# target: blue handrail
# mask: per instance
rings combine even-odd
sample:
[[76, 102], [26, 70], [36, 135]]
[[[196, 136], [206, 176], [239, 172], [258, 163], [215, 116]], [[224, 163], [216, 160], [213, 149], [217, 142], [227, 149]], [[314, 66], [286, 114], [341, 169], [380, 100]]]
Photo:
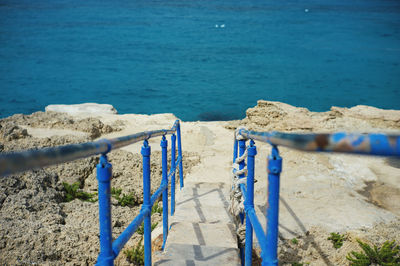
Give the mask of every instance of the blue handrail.
[[[374, 134], [350, 134], [344, 133], [322, 134], [296, 134], [276, 132], [260, 132], [250, 131], [243, 128], [238, 128], [235, 133], [233, 152], [233, 163], [239, 163], [239, 169], [233, 169], [234, 174], [245, 168], [245, 157], [247, 151], [247, 176], [243, 173], [238, 176], [238, 181], [246, 177], [246, 185], [242, 182], [237, 182], [244, 199], [244, 213], [240, 213], [240, 219], [243, 225], [245, 215], [246, 230], [245, 241], [245, 248], [241, 250], [242, 263], [247, 266], [251, 265], [252, 261], [253, 235], [253, 229], [255, 233], [261, 248], [261, 253], [262, 265], [278, 265], [277, 249], [278, 245], [279, 198], [280, 180], [280, 174], [282, 170], [282, 159], [279, 154], [278, 145], [305, 151], [350, 153], [385, 156], [400, 156], [400, 135]], [[271, 153], [268, 157], [268, 206], [266, 211], [267, 231], [264, 231], [254, 208], [254, 171], [255, 157], [257, 153], [254, 140], [258, 140], [272, 145], [272, 149]], [[250, 140], [249, 144], [246, 149], [246, 140]]]
[[[163, 208], [163, 248], [164, 248], [168, 233], [168, 192], [169, 180], [171, 180], [171, 215], [174, 215], [175, 203], [175, 175], [178, 165], [179, 169], [180, 187], [183, 188], [183, 176], [182, 153], [180, 121], [176, 120], [172, 128], [152, 131], [148, 131], [111, 139], [103, 139], [98, 141], [79, 144], [75, 144], [34, 150], [30, 150], [0, 154], [0, 176], [4, 176], [36, 168], [53, 165], [91, 156], [100, 154], [100, 159], [97, 167], [100, 237], [100, 253], [97, 260], [97, 265], [113, 265], [116, 258], [124, 246], [143, 221], [144, 221], [144, 256], [145, 265], [151, 265], [151, 210], [153, 205], [162, 194]], [[112, 241], [111, 202], [111, 191], [112, 165], [108, 162], [107, 153], [113, 150], [141, 141], [143, 139], [143, 145], [141, 151], [143, 159], [143, 203], [140, 212], [115, 241]], [[151, 149], [148, 143], [148, 139], [162, 135], [161, 145], [162, 151], [162, 180], [160, 186], [153, 195], [150, 195], [150, 163]], [[168, 174], [167, 160], [167, 155], [168, 142], [165, 136], [171, 134], [172, 149], [171, 150], [171, 167]], [[176, 159], [176, 150], [178, 150], [178, 156]], [[176, 146], [176, 140], [178, 140], [177, 147]]]
[[[52, 165], [92, 156], [101, 154], [105, 154], [111, 151], [143, 140], [147, 140], [154, 137], [172, 134], [177, 131], [180, 126], [179, 120], [176, 120], [172, 128], [152, 131], [147, 131], [111, 139], [103, 139], [93, 142], [82, 143], [55, 147], [45, 148], [37, 150], [30, 150], [19, 152], [4, 153], [0, 155], [0, 176], [3, 176], [28, 170]], [[179, 151], [181, 154], [180, 139], [180, 134], [178, 134], [178, 141]]]
[[275, 132], [263, 132], [249, 131], [242, 128], [237, 130], [237, 135], [240, 135], [247, 139], [257, 140], [268, 143], [275, 146], [280, 145], [299, 150], [306, 151], [331, 152], [351, 153], [386, 156], [400, 156], [400, 139], [399, 135], [394, 135], [378, 133], [362, 134], [352, 134], [341, 132], [329, 134], [302, 134]]

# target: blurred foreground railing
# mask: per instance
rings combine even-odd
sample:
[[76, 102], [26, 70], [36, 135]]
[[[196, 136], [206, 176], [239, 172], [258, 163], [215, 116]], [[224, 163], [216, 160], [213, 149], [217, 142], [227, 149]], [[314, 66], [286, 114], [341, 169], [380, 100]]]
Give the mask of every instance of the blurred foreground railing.
[[[100, 160], [97, 166], [100, 236], [100, 252], [97, 262], [98, 265], [113, 265], [114, 261], [124, 246], [143, 221], [144, 221], [144, 258], [145, 265], [151, 265], [151, 210], [153, 205], [162, 194], [163, 210], [163, 249], [164, 247], [168, 233], [168, 192], [169, 180], [171, 180], [171, 215], [174, 215], [175, 203], [175, 176], [176, 168], [179, 167], [180, 187], [183, 187], [182, 147], [181, 140], [180, 123], [178, 119], [171, 129], [150, 131], [135, 134], [111, 139], [103, 139], [99, 141], [33, 150], [0, 154], [0, 176], [4, 176], [32, 169], [66, 162], [78, 159], [100, 154]], [[115, 241], [112, 241], [111, 202], [111, 189], [112, 167], [107, 158], [107, 153], [113, 150], [144, 140], [141, 152], [143, 159], [143, 203], [139, 214], [120, 235]], [[162, 180], [160, 186], [153, 195], [150, 195], [150, 163], [151, 149], [148, 143], [148, 139], [158, 136], [162, 136], [161, 144], [162, 156]], [[171, 133], [171, 166], [169, 172], [167, 164], [168, 160], [167, 150], [168, 144], [165, 136]], [[178, 147], [178, 158], [176, 158], [176, 140]]]
[[[249, 131], [243, 128], [238, 128], [235, 133], [233, 160], [234, 165], [233, 169], [234, 179], [234, 183], [232, 189], [235, 190], [233, 195], [238, 194], [242, 205], [237, 205], [241, 223], [245, 223], [246, 230], [245, 241], [245, 248], [241, 250], [242, 264], [247, 266], [252, 264], [253, 234], [254, 230], [261, 249], [261, 253], [262, 265], [278, 265], [277, 251], [278, 243], [279, 193], [280, 185], [280, 174], [282, 170], [282, 159], [279, 154], [278, 145], [280, 145], [304, 151], [349, 153], [384, 156], [400, 156], [400, 135], [372, 134], [348, 134], [344, 133], [324, 134], [294, 134], [275, 132], [259, 132]], [[272, 145], [272, 150], [267, 159], [268, 163], [267, 169], [268, 175], [268, 204], [266, 212], [266, 217], [267, 223], [265, 232], [256, 214], [254, 207], [254, 171], [255, 157], [257, 153], [254, 140], [265, 142]], [[250, 144], [246, 147], [246, 140], [250, 140]], [[247, 168], [245, 160], [247, 157]]]

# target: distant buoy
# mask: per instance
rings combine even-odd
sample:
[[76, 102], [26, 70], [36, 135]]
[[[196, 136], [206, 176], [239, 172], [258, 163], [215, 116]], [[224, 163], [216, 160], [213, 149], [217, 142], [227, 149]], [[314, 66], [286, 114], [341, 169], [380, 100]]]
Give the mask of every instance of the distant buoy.
[[222, 23], [221, 28], [224, 28], [225, 26], [225, 24], [223, 24]]
[[217, 28], [220, 26], [217, 24], [214, 26]]
[[309, 12], [309, 9], [305, 9], [304, 12]]

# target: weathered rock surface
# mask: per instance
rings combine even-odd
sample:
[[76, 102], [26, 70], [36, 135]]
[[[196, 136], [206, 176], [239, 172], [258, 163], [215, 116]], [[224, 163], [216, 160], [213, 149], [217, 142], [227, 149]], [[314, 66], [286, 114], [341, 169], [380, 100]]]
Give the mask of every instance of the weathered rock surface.
[[[99, 158], [95, 156], [24, 173], [6, 177], [0, 179], [0, 263], [8, 265], [44, 264], [49, 265], [92, 265], [96, 262], [99, 251], [98, 202], [87, 202], [76, 199], [70, 202], [65, 202], [65, 193], [62, 182], [71, 183], [79, 182], [83, 191], [93, 193], [97, 192], [96, 167]], [[78, 119], [62, 114], [50, 112], [39, 112], [29, 116], [19, 115], [0, 120], [0, 151], [8, 152], [26, 149], [35, 149], [90, 141], [93, 137], [76, 135], [54, 136], [41, 138], [33, 137], [27, 134], [26, 130], [17, 125], [27, 125], [40, 128], [67, 128], [91, 132], [94, 127], [100, 135], [109, 131], [103, 131], [102, 121], [95, 119]], [[122, 208], [113, 197], [112, 217], [114, 238], [122, 232], [139, 212], [143, 192], [141, 171], [142, 165], [141, 155], [121, 150], [115, 150], [108, 155], [113, 167], [112, 187], [122, 189], [122, 194], [134, 193], [137, 199], [135, 207], [126, 206]], [[161, 184], [161, 157], [160, 152], [154, 151], [151, 159], [152, 171], [152, 193]], [[199, 158], [193, 153], [183, 153], [189, 158], [183, 162], [186, 173], [199, 162]], [[141, 236], [136, 232], [126, 246], [130, 247], [141, 241]], [[161, 216], [157, 213], [152, 215], [152, 224], [161, 222]], [[129, 264], [122, 252], [118, 259], [118, 264]]]
[[[122, 194], [128, 194], [132, 193], [134, 194], [138, 204], [143, 204], [143, 198], [142, 159], [141, 154], [135, 154], [121, 150], [117, 150], [111, 153], [110, 153], [108, 157], [113, 166], [113, 173], [112, 186], [118, 189], [122, 189]], [[157, 190], [161, 183], [162, 173], [161, 156], [161, 152], [157, 151], [151, 153], [150, 163], [151, 175], [151, 193], [153, 193]], [[200, 159], [196, 154], [185, 152], [184, 169], [190, 169], [199, 163]], [[90, 191], [97, 191], [97, 181], [95, 173], [94, 171], [85, 181], [85, 190]], [[179, 184], [179, 175], [176, 175], [176, 184]], [[170, 156], [168, 159], [168, 169], [170, 166]], [[186, 176], [187, 172], [184, 172], [184, 176]]]
[[[360, 252], [361, 250], [357, 242], [357, 239], [367, 243], [372, 246], [374, 245], [381, 246], [385, 241], [394, 240], [398, 243], [400, 242], [400, 236], [399, 232], [400, 224], [399, 220], [388, 223], [381, 223], [376, 225], [371, 228], [366, 228], [359, 230], [349, 230], [344, 235], [344, 239], [343, 246], [338, 249], [334, 248], [332, 241], [327, 239], [330, 235], [330, 231], [327, 231], [320, 227], [313, 227], [303, 234], [291, 239], [279, 239], [278, 255], [279, 253], [280, 264], [285, 265], [293, 265], [293, 263], [300, 263], [312, 265], [349, 265], [349, 262], [346, 258], [349, 252], [354, 251]], [[295, 241], [291, 240], [296, 239]]]
[[385, 131], [396, 130], [400, 129], [400, 110], [385, 110], [361, 105], [349, 108], [332, 107], [330, 111], [324, 112], [312, 112], [305, 108], [295, 107], [284, 103], [278, 102], [259, 100], [254, 108], [249, 108], [246, 112], [246, 118], [238, 123], [245, 124], [249, 129], [256, 130], [295, 131], [301, 131], [305, 132], [310, 131], [367, 131], [384, 129]]
[[83, 104], [63, 105], [50, 105], [46, 106], [45, 111], [49, 111], [65, 113], [72, 115], [86, 114], [93, 115], [113, 114], [117, 114], [117, 110], [111, 105], [109, 104], [87, 103], [81, 103]]
[[20, 127], [14, 123], [3, 123], [5, 124], [0, 124], [0, 141], [2, 142], [11, 141], [17, 139], [22, 139], [29, 136], [27, 130]]
[[98, 119], [93, 117], [79, 118], [77, 119], [69, 115], [62, 113], [52, 112], [37, 112], [30, 115], [17, 114], [7, 118], [0, 120], [1, 125], [5, 125], [14, 124], [20, 126], [27, 126], [37, 128], [46, 128], [50, 129], [54, 128], [59, 129], [69, 129], [88, 133], [89, 136], [93, 139], [99, 137], [103, 134], [106, 134], [115, 131], [120, 131], [123, 127], [123, 122], [118, 121], [111, 125], [105, 124]]

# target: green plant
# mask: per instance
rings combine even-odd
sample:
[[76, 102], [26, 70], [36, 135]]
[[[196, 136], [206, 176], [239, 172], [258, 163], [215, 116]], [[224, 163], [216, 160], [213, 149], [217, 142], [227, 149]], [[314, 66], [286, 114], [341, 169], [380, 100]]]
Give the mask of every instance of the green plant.
[[327, 238], [327, 239], [332, 241], [334, 248], [339, 249], [341, 246], [342, 248], [343, 243], [345, 239], [344, 235], [340, 235], [339, 233], [335, 233], [334, 232], [330, 233], [331, 236]]
[[84, 201], [92, 202], [96, 202], [97, 200], [98, 199], [94, 197], [98, 194], [94, 193], [90, 193], [80, 190], [80, 182], [76, 182], [72, 184], [69, 184], [65, 182], [62, 183], [63, 187], [63, 191], [65, 192], [65, 196], [64, 200], [65, 202], [69, 202], [77, 198]]
[[122, 191], [122, 189], [118, 189], [114, 187], [112, 187], [111, 190], [111, 195], [114, 196], [119, 197], [121, 195]]
[[297, 238], [293, 238], [292, 240], [291, 238], [291, 243], [295, 244], [296, 246], [298, 243], [298, 242]]
[[117, 189], [113, 187], [112, 189], [111, 187], [111, 195], [117, 200], [119, 205], [122, 206], [128, 206], [132, 207], [136, 205], [137, 201], [137, 199], [133, 193], [127, 194], [129, 195], [122, 194], [122, 189]]
[[394, 240], [390, 242], [386, 241], [381, 247], [374, 246], [373, 248], [367, 244], [357, 239], [357, 241], [363, 252], [358, 252], [352, 251], [345, 257], [350, 261], [350, 265], [359, 266], [364, 266], [375, 264], [386, 266], [393, 266], [400, 265], [400, 247], [396, 244]]
[[[144, 224], [142, 221], [142, 223], [138, 228], [136, 232], [141, 235], [145, 234], [144, 233]], [[158, 224], [158, 221], [157, 223], [153, 223], [151, 226], [151, 231], [153, 231]]]
[[154, 215], [152, 214], [157, 213], [162, 214], [163, 208], [161, 207], [156, 203], [157, 204], [154, 204], [151, 211], [151, 215]]
[[144, 246], [140, 243], [139, 242], [136, 246], [124, 251], [124, 253], [127, 257], [128, 261], [137, 265], [144, 265]]

